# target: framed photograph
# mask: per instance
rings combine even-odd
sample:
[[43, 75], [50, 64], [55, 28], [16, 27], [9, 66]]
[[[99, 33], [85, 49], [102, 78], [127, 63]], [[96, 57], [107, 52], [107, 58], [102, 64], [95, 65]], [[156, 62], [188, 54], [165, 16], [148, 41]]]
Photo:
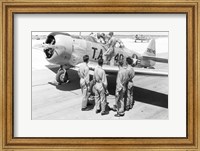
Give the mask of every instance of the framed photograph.
[[69, 1], [59, 0], [55, 1], [37, 0], [31, 1], [9, 0], [0, 2], [1, 7], [0, 50], [1, 71], [0, 76], [1, 89], [0, 93], [1, 99], [0, 107], [2, 111], [0, 115], [1, 150], [86, 150], [90, 149], [99, 150], [123, 149], [132, 150], [199, 150], [199, 98], [198, 94], [199, 86], [198, 76], [199, 54], [199, 8], [200, 0], [186, 1], [182, 0], [162, 1], [109, 1], [105, 2], [100, 0], [92, 1]]
[[[99, 32], [97, 31], [87, 32], [83, 31], [75, 32], [55, 31], [53, 32], [32, 32], [32, 105], [32, 120], [124, 120], [141, 120], [145, 119], [154, 120], [162, 119], [163, 120], [168, 119], [168, 35], [169, 33], [165, 31], [141, 32], [128, 31], [124, 32], [114, 31], [110, 32], [104, 31]], [[126, 60], [128, 58], [134, 59], [132, 61], [135, 77], [133, 78], [134, 88], [127, 98], [129, 100], [125, 101], [125, 111], [121, 117], [114, 111], [115, 101], [115, 95], [117, 74], [119, 69], [118, 65], [121, 60], [123, 61], [123, 67], [127, 69]], [[89, 61], [88, 65], [91, 70], [88, 75], [89, 81], [89, 90], [87, 106], [81, 105], [82, 95], [79, 82], [79, 76], [77, 72], [83, 63], [83, 55], [89, 55]], [[100, 59], [103, 59], [103, 63], [102, 67], [106, 74], [106, 80], [104, 80], [105, 85], [107, 85], [107, 96], [102, 98], [105, 103], [101, 103], [97, 106], [97, 102], [101, 99], [101, 95], [97, 98], [96, 90], [95, 75], [94, 73]], [[114, 50], [115, 51], [110, 60], [108, 55], [106, 56], [107, 51], [109, 48], [108, 43], [113, 40]], [[48, 91], [44, 90], [41, 94], [41, 89], [44, 85], [48, 87]], [[83, 15], [85, 20], [94, 15]], [[105, 14], [103, 18], [98, 17], [98, 21], [103, 22], [102, 19], [105, 19]], [[145, 113], [144, 108], [149, 108], [147, 109], [152, 111]], [[99, 112], [101, 116], [93, 113], [95, 112]], [[149, 82], [142, 84], [145, 79]], [[63, 98], [68, 101], [62, 102]], [[65, 15], [65, 19], [70, 15]], [[146, 83], [151, 83], [148, 87]], [[112, 38], [108, 37], [112, 34]], [[49, 104], [49, 100], [53, 101]], [[51, 88], [52, 93], [49, 93]], [[55, 97], [53, 96], [59, 96], [60, 98]], [[86, 110], [88, 112], [82, 112]], [[132, 99], [128, 98], [135, 97]], [[64, 53], [64, 58], [62, 57]]]

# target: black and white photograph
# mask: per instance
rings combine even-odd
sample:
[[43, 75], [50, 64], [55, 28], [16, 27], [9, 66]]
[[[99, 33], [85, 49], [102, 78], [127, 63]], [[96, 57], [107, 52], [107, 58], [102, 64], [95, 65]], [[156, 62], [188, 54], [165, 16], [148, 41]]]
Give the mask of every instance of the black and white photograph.
[[198, 129], [200, 124], [199, 115], [200, 108], [198, 91], [200, 82], [198, 82], [199, 78], [200, 38], [198, 30], [200, 17], [199, 12], [200, 5], [199, 0], [172, 0], [168, 1], [162, 0], [156, 1], [140, 0], [96, 1], [58, 0], [60, 1], [36, 0], [31, 1], [25, 0], [3, 0], [0, 4], [2, 9], [1, 14], [2, 19], [0, 23], [2, 34], [0, 40], [1, 84], [0, 119], [1, 138], [0, 149], [5, 150], [75, 150], [113, 150], [199, 150], [200, 138]]
[[57, 31], [32, 31], [30, 36], [32, 41], [31, 52], [32, 75], [31, 88], [32, 92], [31, 109], [32, 120], [169, 120], [168, 95], [169, 84], [168, 75], [169, 31], [72, 31]]

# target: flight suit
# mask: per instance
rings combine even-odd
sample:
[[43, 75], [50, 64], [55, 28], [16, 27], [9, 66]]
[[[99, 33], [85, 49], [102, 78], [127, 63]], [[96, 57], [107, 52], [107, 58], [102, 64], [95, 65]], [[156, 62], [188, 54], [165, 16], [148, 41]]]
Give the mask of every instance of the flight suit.
[[126, 69], [125, 69], [122, 67], [120, 67], [120, 68], [117, 75], [116, 84], [115, 100], [115, 105], [117, 108], [117, 112], [120, 114], [124, 114], [124, 96], [126, 91], [126, 87], [128, 78], [127, 74]]
[[104, 55], [106, 56], [106, 61], [110, 62], [113, 58], [114, 60], [113, 56], [114, 58], [115, 52], [115, 48], [114, 50], [116, 43], [119, 41], [114, 37], [112, 37], [108, 42], [108, 49], [105, 53]]
[[89, 68], [88, 66], [85, 62], [81, 64], [79, 70], [78, 69], [78, 74], [80, 78], [80, 85], [82, 92], [83, 96], [82, 103], [82, 109], [87, 107], [88, 98], [88, 94], [89, 78]]
[[127, 89], [127, 99], [125, 105], [126, 103], [126, 110], [132, 109], [134, 103], [133, 96], [133, 88], [134, 84], [133, 83], [133, 79], [135, 75], [134, 68], [129, 65], [128, 64], [127, 70], [126, 68], [128, 78]]
[[105, 89], [107, 86], [107, 80], [105, 72], [102, 68], [101, 66], [97, 66], [94, 71], [94, 76], [93, 78], [95, 82], [94, 88], [95, 92], [95, 97], [96, 111], [100, 111], [100, 109], [102, 113], [105, 112], [107, 103], [106, 102]]

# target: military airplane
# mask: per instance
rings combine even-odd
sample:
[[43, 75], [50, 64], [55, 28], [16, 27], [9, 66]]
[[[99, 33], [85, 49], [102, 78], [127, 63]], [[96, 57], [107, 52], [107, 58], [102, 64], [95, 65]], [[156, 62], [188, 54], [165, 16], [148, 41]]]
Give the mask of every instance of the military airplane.
[[150, 38], [144, 35], [135, 35], [134, 40], [135, 38], [135, 43], [138, 42], [149, 42], [150, 40]]
[[[107, 45], [96, 41], [93, 36], [81, 36], [71, 35], [67, 33], [59, 32], [51, 32], [47, 37], [46, 41], [42, 44], [43, 50], [46, 56], [47, 61], [53, 64], [60, 65], [60, 69], [58, 71], [56, 75], [56, 81], [60, 83], [67, 82], [68, 78], [67, 70], [71, 68], [77, 67], [79, 64], [83, 62], [83, 56], [87, 54], [90, 59], [89, 66], [92, 71], [97, 66], [97, 61], [99, 58], [103, 58], [104, 53], [107, 51], [108, 47]], [[125, 61], [127, 57], [131, 57], [134, 62], [135, 73], [155, 75], [162, 75], [167, 76], [169, 73], [161, 71], [157, 71], [153, 68], [156, 62], [168, 63], [168, 59], [156, 57], [155, 41], [156, 40], [152, 39], [148, 46], [146, 50], [142, 55], [138, 53], [125, 47], [122, 42], [118, 43], [115, 47], [114, 64], [110, 65], [104, 64], [103, 67], [106, 73], [117, 73], [118, 69], [118, 61], [121, 59]]]

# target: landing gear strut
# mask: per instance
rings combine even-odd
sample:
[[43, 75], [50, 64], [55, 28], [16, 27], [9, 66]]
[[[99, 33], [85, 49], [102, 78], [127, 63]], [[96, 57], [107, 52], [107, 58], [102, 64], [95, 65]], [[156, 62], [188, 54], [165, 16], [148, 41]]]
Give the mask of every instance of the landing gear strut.
[[66, 69], [61, 66], [58, 71], [56, 75], [56, 81], [59, 83], [57, 84], [68, 83], [69, 81], [68, 74]]

